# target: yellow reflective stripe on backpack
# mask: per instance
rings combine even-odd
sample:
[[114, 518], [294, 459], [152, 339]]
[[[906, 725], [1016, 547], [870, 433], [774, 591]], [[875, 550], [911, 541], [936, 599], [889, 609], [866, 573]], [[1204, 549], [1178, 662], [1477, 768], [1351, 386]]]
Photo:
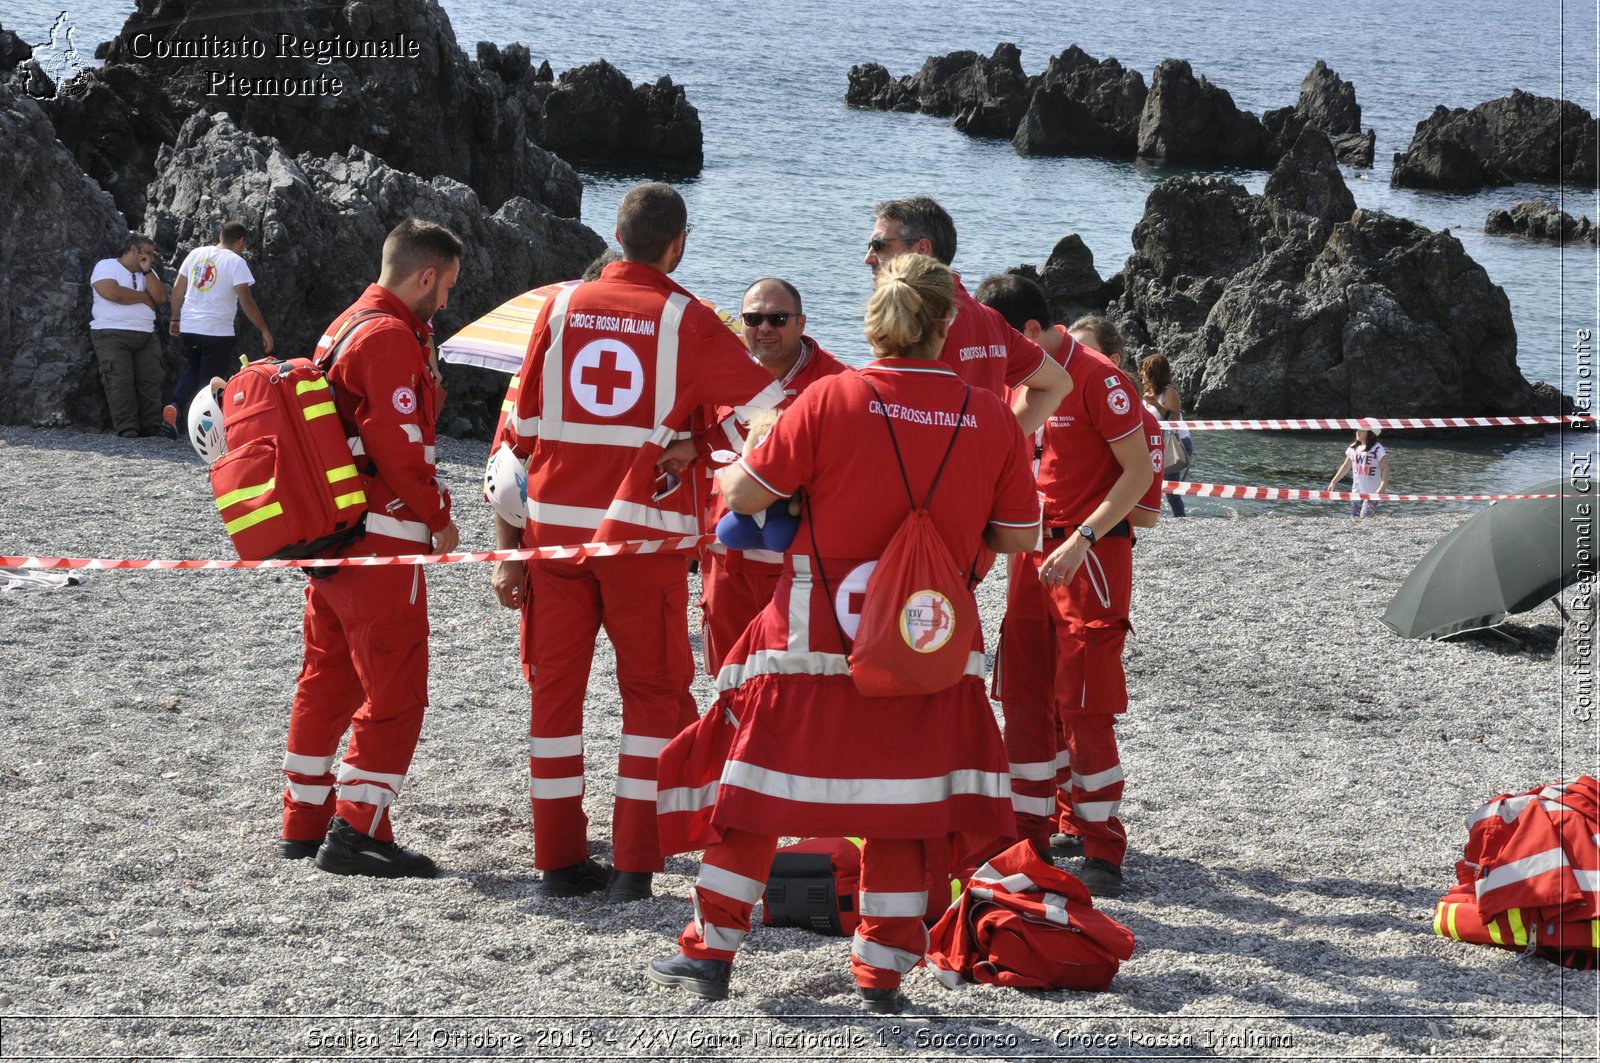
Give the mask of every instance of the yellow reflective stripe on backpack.
[[340, 496], [336, 496], [334, 500], [336, 509], [340, 510], [356, 505], [363, 505], [368, 501], [364, 491], [358, 491]]
[[1522, 919], [1520, 909], [1511, 908], [1504, 913], [1509, 921], [1514, 945], [1528, 945], [1528, 933]]
[[1447, 936], [1444, 925], [1444, 919], [1447, 907], [1446, 902], [1440, 900], [1436, 905], [1436, 912], [1433, 926], [1435, 934], [1442, 937]]
[[242, 501], [258, 497], [273, 490], [275, 486], [275, 477], [259, 485], [242, 487], [217, 498], [216, 504], [220, 512]]
[[1492, 941], [1498, 945], [1505, 945], [1504, 937], [1497, 920], [1491, 919], [1486, 924], [1489, 935]]
[[299, 395], [311, 390], [325, 390], [330, 387], [325, 378], [319, 378], [312, 380], [302, 380], [296, 383], [296, 394]]
[[335, 414], [336, 410], [335, 404], [331, 401], [327, 402], [305, 407], [303, 411], [304, 417], [307, 421], [331, 414]]
[[336, 468], [330, 469], [326, 473], [329, 484], [336, 483], [358, 476], [358, 469], [352, 464]]
[[225, 523], [225, 529], [230, 536], [283, 513], [282, 506], [278, 503], [274, 502], [263, 508], [231, 521]]

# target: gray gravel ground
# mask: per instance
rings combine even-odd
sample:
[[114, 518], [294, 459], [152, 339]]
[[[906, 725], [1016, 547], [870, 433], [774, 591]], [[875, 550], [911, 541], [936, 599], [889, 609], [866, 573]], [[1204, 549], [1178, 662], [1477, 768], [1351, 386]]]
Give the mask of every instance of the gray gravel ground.
[[[894, 1019], [863, 1015], [853, 997], [843, 940], [758, 928], [736, 966], [732, 999], [716, 1005], [647, 990], [642, 970], [686, 921], [693, 860], [673, 859], [652, 901], [616, 910], [592, 898], [550, 901], [535, 892], [525, 780], [526, 690], [516, 669], [516, 619], [494, 606], [482, 564], [431, 569], [433, 705], [396, 821], [403, 840], [433, 855], [446, 871], [435, 882], [341, 879], [275, 856], [282, 737], [299, 656], [300, 576], [285, 572], [91, 573], [80, 588], [5, 593], [0, 691], [8, 746], [0, 783], [8, 819], [0, 846], [0, 1057], [375, 1058], [383, 1057], [794, 1058], [1596, 1058], [1597, 977], [1433, 936], [1431, 915], [1465, 840], [1464, 817], [1482, 800], [1595, 769], [1595, 725], [1578, 723], [1553, 606], [1517, 618], [1521, 650], [1494, 640], [1432, 645], [1393, 638], [1377, 619], [1405, 572], [1464, 515], [1395, 506], [1374, 522], [1327, 517], [1168, 520], [1140, 541], [1129, 670], [1133, 707], [1120, 728], [1127, 769], [1128, 893], [1101, 906], [1135, 931], [1139, 947], [1107, 994], [945, 991], [924, 971], [907, 980], [910, 1011]], [[199, 462], [184, 444], [56, 431], [0, 428], [0, 553], [116, 557], [230, 557]], [[608, 647], [601, 647], [590, 691], [590, 816], [605, 835], [619, 716]], [[464, 546], [488, 548], [490, 518], [472, 496], [484, 445], [443, 440], [442, 472], [459, 499]], [[982, 588], [991, 635], [1004, 605], [1000, 579]]]

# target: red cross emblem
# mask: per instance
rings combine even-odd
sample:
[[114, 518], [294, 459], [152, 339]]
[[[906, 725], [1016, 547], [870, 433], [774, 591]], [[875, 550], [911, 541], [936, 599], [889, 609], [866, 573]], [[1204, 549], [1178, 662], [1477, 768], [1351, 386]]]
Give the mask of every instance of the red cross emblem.
[[572, 364], [569, 377], [571, 393], [581, 407], [591, 413], [603, 417], [615, 417], [625, 413], [636, 404], [644, 390], [644, 370], [636, 353], [624, 342], [608, 337], [592, 341], [579, 351]]
[[839, 586], [835, 596], [835, 608], [840, 624], [847, 636], [853, 639], [858, 629], [868, 580], [877, 563], [872, 561], [857, 566], [849, 572]]

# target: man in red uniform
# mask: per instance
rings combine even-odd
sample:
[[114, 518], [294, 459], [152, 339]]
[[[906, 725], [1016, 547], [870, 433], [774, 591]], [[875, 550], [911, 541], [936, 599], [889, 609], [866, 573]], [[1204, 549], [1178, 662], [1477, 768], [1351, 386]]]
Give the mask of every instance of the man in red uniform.
[[[1034, 333], [1073, 378], [1072, 393], [1044, 425], [1038, 480], [1046, 528], [1039, 553], [1015, 557], [996, 670], [1012, 772], [1018, 833], [1046, 853], [1052, 832], [1058, 778], [1071, 794], [1070, 832], [1083, 838], [1084, 861], [1078, 875], [1097, 895], [1116, 895], [1121, 889], [1126, 837], [1117, 815], [1124, 779], [1114, 733], [1115, 716], [1128, 708], [1121, 654], [1127, 633], [1132, 576], [1132, 539], [1128, 516], [1149, 489], [1154, 476], [1138, 392], [1111, 361], [1058, 328], [1040, 328], [1050, 317], [1044, 292], [1036, 282], [1010, 273], [986, 280], [979, 292], [1011, 322]], [[1062, 744], [1068, 754], [1064, 765], [1056, 754]]]
[[[693, 412], [700, 407], [726, 405], [743, 415], [777, 404], [783, 392], [712, 310], [667, 277], [682, 259], [690, 228], [682, 198], [668, 185], [651, 182], [631, 189], [619, 206], [616, 235], [625, 259], [605, 267], [598, 280], [563, 289], [540, 310], [521, 372], [522, 385], [506, 433], [517, 457], [528, 462], [528, 518], [522, 532], [496, 515], [499, 547], [569, 545], [597, 541], [661, 540], [700, 534], [693, 484], [656, 468], [666, 446], [688, 437]], [[573, 896], [605, 888], [610, 902], [627, 902], [651, 896], [651, 875], [663, 866], [655, 823], [656, 757], [672, 736], [695, 718], [688, 690], [695, 670], [686, 632], [687, 567], [680, 552], [497, 564], [493, 587], [502, 606], [527, 610], [537, 600], [537, 622], [525, 611], [523, 651], [532, 687], [529, 761], [535, 861], [547, 896]], [[613, 873], [588, 855], [587, 820], [584, 814], [583, 704], [596, 636], [603, 625], [615, 649], [623, 716], [613, 818]]]
[[[850, 370], [804, 333], [806, 322], [799, 291], [785, 279], [769, 278], [756, 281], [745, 292], [742, 303], [743, 339], [753, 358], [780, 383], [785, 392], [780, 408], [785, 408], [813, 382]], [[708, 674], [716, 675], [728, 651], [753, 618], [770, 601], [782, 571], [782, 554], [760, 549], [738, 551], [714, 543], [702, 567], [703, 648]], [[743, 453], [744, 434], [731, 410], [721, 409], [708, 441], [711, 448]], [[719, 493], [714, 500], [710, 521], [713, 526], [728, 510]]]
[[[969, 384], [983, 387], [1001, 397], [1014, 399], [1013, 408], [1026, 435], [1035, 432], [1066, 397], [1072, 386], [1071, 378], [1036, 343], [1020, 335], [1001, 315], [973, 299], [955, 274], [955, 317], [939, 357]], [[950, 266], [957, 250], [957, 233], [950, 215], [931, 197], [884, 201], [874, 207], [875, 222], [864, 261], [876, 276], [882, 264], [909, 251], [929, 255]]]
[[[420, 566], [395, 565], [379, 567], [337, 567], [308, 579], [303, 627], [305, 651], [289, 724], [281, 854], [288, 858], [314, 857], [318, 867], [331, 872], [389, 877], [432, 877], [437, 871], [431, 858], [394, 844], [389, 809], [407, 774], [427, 706], [428, 622], [424, 574]], [[386, 556], [450, 552], [459, 542], [448, 493], [436, 480], [434, 435], [438, 406], [437, 383], [428, 368], [430, 317], [445, 305], [458, 275], [462, 244], [447, 228], [408, 217], [389, 234], [383, 246], [381, 276], [329, 328], [318, 344], [319, 356], [328, 354], [337, 334], [346, 336], [331, 366], [324, 364], [337, 410], [363, 476], [369, 507], [363, 535], [338, 556]], [[351, 734], [336, 780], [332, 771], [341, 736]], [[366, 315], [342, 333], [346, 321], [369, 309], [382, 312]]]

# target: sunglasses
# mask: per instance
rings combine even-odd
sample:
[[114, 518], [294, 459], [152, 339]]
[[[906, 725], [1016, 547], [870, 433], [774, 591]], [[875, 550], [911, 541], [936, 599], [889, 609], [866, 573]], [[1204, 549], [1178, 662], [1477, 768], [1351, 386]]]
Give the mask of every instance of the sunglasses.
[[757, 328], [764, 320], [774, 328], [783, 328], [791, 319], [800, 315], [795, 312], [758, 313], [750, 312], [745, 312], [740, 315], [744, 325], [750, 328]]
[[897, 237], [879, 238], [877, 237], [869, 239], [867, 246], [870, 252], [874, 254], [878, 254], [882, 252], [886, 246], [894, 242], [915, 242], [909, 238], [902, 236]]

